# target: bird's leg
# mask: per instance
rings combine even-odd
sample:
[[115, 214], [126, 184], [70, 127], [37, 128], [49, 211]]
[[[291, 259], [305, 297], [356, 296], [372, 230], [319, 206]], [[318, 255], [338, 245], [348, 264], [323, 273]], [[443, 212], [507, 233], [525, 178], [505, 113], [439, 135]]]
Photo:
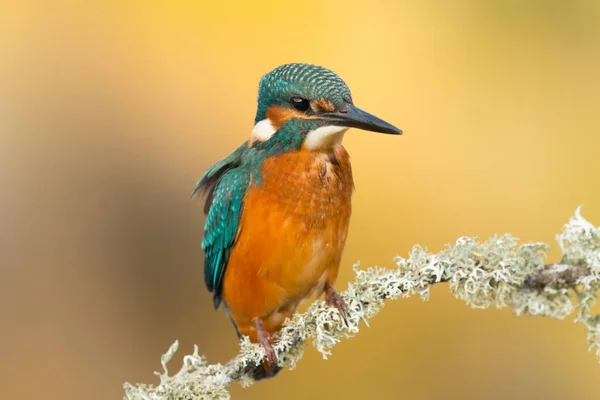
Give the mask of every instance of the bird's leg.
[[325, 298], [327, 303], [336, 307], [338, 310], [343, 320], [347, 326], [349, 326], [348, 319], [348, 310], [347, 306], [345, 302], [338, 292], [331, 286], [327, 282], [324, 287], [325, 293]]
[[261, 318], [258, 317], [252, 320], [255, 327], [257, 333], [257, 337], [259, 342], [263, 348], [266, 354], [266, 357], [270, 367], [275, 367], [277, 364], [277, 357], [274, 349], [271, 343], [272, 339], [271, 336], [265, 329]]

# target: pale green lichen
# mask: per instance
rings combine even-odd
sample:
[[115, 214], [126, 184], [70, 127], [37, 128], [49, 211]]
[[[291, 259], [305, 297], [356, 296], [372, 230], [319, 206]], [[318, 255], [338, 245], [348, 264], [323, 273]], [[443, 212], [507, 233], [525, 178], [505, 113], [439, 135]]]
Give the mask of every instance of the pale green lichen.
[[[336, 309], [316, 300], [304, 314], [295, 314], [276, 336], [277, 341], [274, 345], [281, 368], [293, 369], [303, 354], [308, 339], [326, 359], [331, 350], [341, 339], [350, 337], [357, 333], [362, 321], [368, 326], [368, 320], [380, 311], [386, 300], [417, 294], [426, 301], [432, 284], [448, 282], [452, 294], [474, 308], [513, 307], [517, 315], [536, 315], [563, 319], [578, 310], [575, 321], [585, 324], [590, 347], [600, 360], [600, 315], [591, 312], [600, 286], [600, 230], [584, 219], [579, 208], [557, 239], [562, 252], [561, 264], [554, 264], [551, 271], [544, 264], [549, 245], [541, 243], [528, 243], [518, 246], [518, 240], [510, 235], [505, 235], [480, 242], [473, 238], [463, 237], [437, 254], [431, 254], [418, 245], [414, 247], [407, 258], [396, 257], [397, 268], [389, 269], [378, 267], [360, 269], [355, 265], [356, 278], [342, 294], [349, 310], [347, 324], [342, 319]], [[264, 357], [263, 349], [245, 338], [240, 343], [240, 354], [226, 365], [209, 365], [196, 346], [193, 354], [184, 357], [182, 368], [172, 376], [168, 375], [167, 365], [178, 348], [176, 341], [161, 359], [163, 372], [158, 374], [161, 382], [156, 386], [141, 384], [135, 385], [125, 384], [126, 400], [229, 399], [227, 386], [236, 380], [246, 387], [254, 382], [246, 373]], [[544, 271], [557, 274], [550, 284], [532, 285], [530, 281]], [[563, 273], [574, 267], [586, 272], [565, 281]]]
[[600, 288], [600, 228], [596, 227], [582, 217], [581, 212], [581, 207], [579, 207], [561, 234], [556, 236], [563, 256], [562, 263], [566, 264], [585, 265], [588, 270], [587, 274], [578, 279], [576, 290], [578, 301], [576, 305], [579, 309], [576, 321], [584, 324], [587, 330], [587, 336], [590, 351], [594, 351], [600, 361], [600, 314], [593, 314], [592, 309], [597, 299], [597, 293]]

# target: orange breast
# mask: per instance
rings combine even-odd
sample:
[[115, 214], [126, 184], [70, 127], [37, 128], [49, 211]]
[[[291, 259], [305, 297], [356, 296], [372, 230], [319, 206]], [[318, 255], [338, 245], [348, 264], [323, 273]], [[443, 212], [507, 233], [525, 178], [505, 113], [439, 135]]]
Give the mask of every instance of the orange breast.
[[239, 234], [231, 254], [224, 278], [222, 297], [240, 332], [255, 339], [251, 319], [258, 317], [262, 318], [266, 329], [271, 332], [278, 330], [286, 317], [292, 314], [300, 301], [315, 290], [321, 291], [325, 282], [332, 284], [336, 279], [342, 252], [346, 238], [351, 210], [351, 196], [353, 188], [352, 174], [348, 153], [339, 145], [325, 152], [302, 151], [284, 154], [267, 159], [261, 170], [261, 183], [251, 185], [244, 199], [244, 209], [240, 223]]

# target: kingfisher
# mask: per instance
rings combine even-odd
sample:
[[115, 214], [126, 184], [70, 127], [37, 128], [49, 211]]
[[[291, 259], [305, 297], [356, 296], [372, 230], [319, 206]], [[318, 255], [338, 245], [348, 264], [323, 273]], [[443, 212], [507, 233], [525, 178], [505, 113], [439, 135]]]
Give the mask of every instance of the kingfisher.
[[212, 293], [215, 310], [222, 304], [233, 324], [239, 338], [246, 336], [263, 347], [266, 357], [257, 379], [274, 376], [278, 370], [272, 336], [295, 311], [300, 303], [311, 296], [322, 297], [346, 318], [347, 306], [334, 287], [348, 231], [354, 185], [349, 155], [341, 143], [348, 128], [398, 135], [403, 132], [389, 123], [354, 106], [349, 88], [337, 74], [326, 68], [310, 64], [294, 63], [279, 66], [261, 78], [258, 89], [258, 103], [253, 129], [248, 140], [223, 159], [211, 166], [199, 179], [191, 195], [202, 192], [206, 197], [204, 208], [206, 219], [201, 247], [204, 251], [204, 278], [207, 289]]

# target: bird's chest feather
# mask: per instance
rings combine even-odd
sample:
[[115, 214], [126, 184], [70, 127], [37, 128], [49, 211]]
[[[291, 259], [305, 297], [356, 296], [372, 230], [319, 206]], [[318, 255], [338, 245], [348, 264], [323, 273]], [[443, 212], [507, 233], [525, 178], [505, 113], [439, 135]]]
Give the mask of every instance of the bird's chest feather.
[[311, 151], [302, 151], [275, 156], [266, 160], [261, 170], [261, 182], [255, 189], [263, 202], [282, 212], [282, 224], [295, 224], [298, 231], [313, 229], [317, 230], [322, 229], [328, 225], [335, 225], [341, 222], [349, 211], [353, 186], [352, 173], [348, 155], [343, 146], [336, 146], [331, 149], [319, 152]]
[[352, 173], [348, 155], [341, 145], [322, 152], [306, 151], [287, 153], [267, 159], [262, 166], [260, 182], [252, 183], [244, 199], [245, 204], [237, 243], [232, 256], [233, 269], [240, 271], [237, 279], [258, 279], [265, 284], [269, 282], [282, 290], [282, 299], [302, 297], [330, 273], [336, 275], [348, 230], [351, 208], [351, 197], [353, 189]]
[[260, 170], [261, 180], [251, 184], [244, 198], [244, 207], [237, 238], [224, 276], [223, 297], [232, 315], [239, 321], [248, 316], [265, 316], [286, 309], [288, 314], [293, 312], [298, 302], [314, 291], [322, 290], [325, 281], [332, 283], [336, 278], [347, 234], [351, 210], [351, 199], [353, 184], [351, 168], [347, 152], [339, 145], [325, 152], [302, 151], [275, 156], [266, 160]]

